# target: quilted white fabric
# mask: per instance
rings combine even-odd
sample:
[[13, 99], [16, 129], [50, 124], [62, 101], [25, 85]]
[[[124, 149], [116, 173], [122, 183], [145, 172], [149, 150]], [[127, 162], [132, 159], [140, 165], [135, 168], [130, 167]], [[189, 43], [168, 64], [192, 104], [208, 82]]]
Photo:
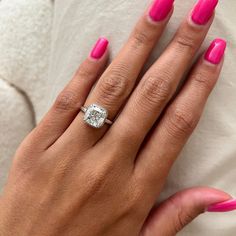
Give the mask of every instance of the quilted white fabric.
[[14, 152], [24, 136], [30, 131], [33, 126], [33, 122], [31, 108], [29, 102], [21, 92], [0, 77], [0, 131], [1, 129], [0, 136], [0, 186], [2, 187], [6, 180], [8, 170], [10, 166], [11, 160]]
[[45, 99], [44, 93], [46, 84], [48, 68], [52, 14], [52, 5], [50, 1], [46, 0], [2, 0], [0, 3], [0, 132], [0, 190], [6, 178], [9, 166], [11, 162], [11, 158], [22, 139], [34, 126], [38, 116], [44, 111], [43, 103]]

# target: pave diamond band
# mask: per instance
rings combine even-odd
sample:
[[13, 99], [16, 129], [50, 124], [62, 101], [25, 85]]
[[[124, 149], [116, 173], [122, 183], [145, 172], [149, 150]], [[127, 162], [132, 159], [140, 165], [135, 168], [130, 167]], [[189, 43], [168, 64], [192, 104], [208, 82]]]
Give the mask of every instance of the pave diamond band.
[[93, 104], [87, 107], [83, 106], [81, 107], [81, 111], [84, 112], [84, 118], [83, 120], [89, 125], [95, 128], [100, 128], [106, 124], [112, 125], [114, 123], [108, 119], [108, 113], [106, 109], [96, 104]]

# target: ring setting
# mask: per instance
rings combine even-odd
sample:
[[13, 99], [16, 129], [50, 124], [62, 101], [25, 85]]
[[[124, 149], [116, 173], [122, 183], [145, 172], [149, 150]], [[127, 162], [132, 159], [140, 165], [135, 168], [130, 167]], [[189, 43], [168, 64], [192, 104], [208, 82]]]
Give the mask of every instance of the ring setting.
[[106, 124], [112, 125], [110, 124], [114, 123], [108, 119], [108, 111], [104, 108], [103, 107], [96, 104], [93, 104], [87, 107], [83, 106], [81, 107], [81, 111], [84, 112], [84, 116], [83, 121], [84, 119], [85, 123], [94, 128], [98, 128], [97, 129], [102, 127]]

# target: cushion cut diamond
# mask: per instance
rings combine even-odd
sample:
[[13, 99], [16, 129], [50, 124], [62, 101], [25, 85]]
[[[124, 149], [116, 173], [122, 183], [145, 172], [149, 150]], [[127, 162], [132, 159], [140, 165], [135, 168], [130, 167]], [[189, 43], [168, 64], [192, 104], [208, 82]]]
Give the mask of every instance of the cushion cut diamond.
[[99, 128], [103, 126], [105, 124], [108, 114], [106, 110], [100, 106], [95, 104], [91, 104], [87, 109], [84, 116], [84, 121], [89, 125], [95, 128]]

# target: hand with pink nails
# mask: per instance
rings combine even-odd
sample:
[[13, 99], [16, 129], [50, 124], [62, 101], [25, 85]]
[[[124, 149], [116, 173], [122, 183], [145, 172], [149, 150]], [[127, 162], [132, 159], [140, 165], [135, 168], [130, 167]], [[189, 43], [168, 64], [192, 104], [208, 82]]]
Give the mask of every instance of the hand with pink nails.
[[224, 191], [206, 187], [194, 187], [177, 193], [163, 202], [157, 202], [172, 166], [200, 120], [205, 104], [219, 77], [223, 65], [226, 46], [226, 40], [217, 37], [193, 65], [186, 81], [182, 84], [182, 79], [191, 65], [203, 42], [213, 21], [218, 0], [199, 0], [183, 21], [172, 40], [155, 63], [142, 74], [144, 66], [162, 34], [174, 10], [174, 0], [155, 0], [139, 20], [126, 43], [112, 62], [108, 65], [108, 40], [104, 37], [100, 37], [86, 59], [80, 66], [72, 79], [58, 96], [54, 104], [39, 124], [24, 140], [16, 152], [8, 180], [0, 199], [0, 236], [7, 236], [174, 236], [188, 224], [202, 213], [224, 212], [236, 210], [236, 200]]

